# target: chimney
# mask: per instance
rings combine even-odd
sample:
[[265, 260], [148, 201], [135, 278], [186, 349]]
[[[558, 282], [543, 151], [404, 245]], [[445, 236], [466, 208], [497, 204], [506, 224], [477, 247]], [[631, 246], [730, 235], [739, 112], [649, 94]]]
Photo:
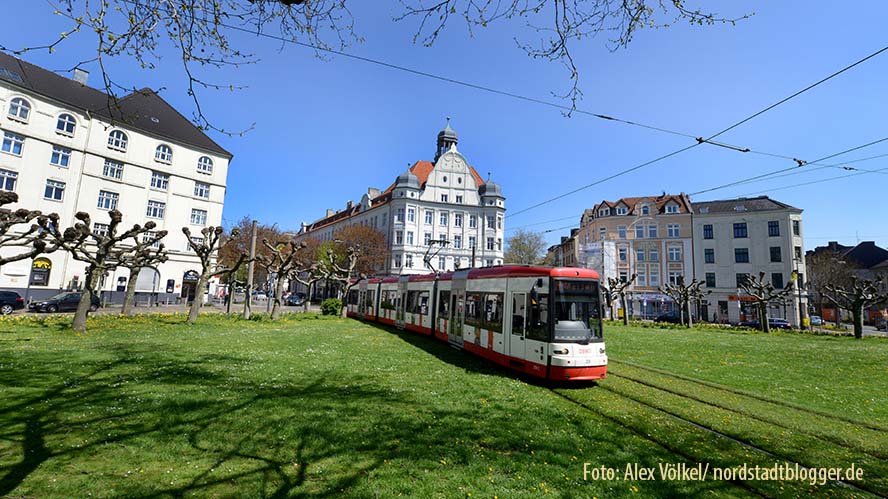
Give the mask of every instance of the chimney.
[[326, 217], [329, 217], [333, 215], [334, 214], [334, 210], [332, 209], [327, 209], [326, 212]]
[[350, 200], [347, 202], [346, 209], [349, 210], [353, 207], [353, 202], [354, 201]]
[[372, 199], [379, 196], [381, 191], [377, 188], [370, 187], [367, 192], [369, 197]]
[[86, 87], [89, 75], [89, 72], [85, 70], [78, 67], [74, 69], [73, 74], [73, 80], [85, 86]]

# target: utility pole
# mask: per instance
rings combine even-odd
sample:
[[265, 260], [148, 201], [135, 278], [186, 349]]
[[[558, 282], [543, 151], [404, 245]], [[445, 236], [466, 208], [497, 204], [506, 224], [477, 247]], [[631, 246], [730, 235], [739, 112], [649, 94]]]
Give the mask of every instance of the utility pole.
[[251, 230], [251, 235], [250, 254], [249, 258], [247, 280], [245, 293], [244, 314], [244, 319], [250, 319], [251, 315], [251, 304], [253, 281], [256, 249], [257, 233], [257, 221], [253, 219]]

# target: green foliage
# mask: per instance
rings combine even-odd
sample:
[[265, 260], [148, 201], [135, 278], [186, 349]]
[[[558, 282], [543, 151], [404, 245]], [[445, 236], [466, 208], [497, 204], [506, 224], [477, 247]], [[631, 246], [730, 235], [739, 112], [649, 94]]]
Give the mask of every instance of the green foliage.
[[341, 313], [342, 305], [342, 300], [335, 298], [328, 298], [321, 303], [321, 311], [323, 315], [338, 315]]

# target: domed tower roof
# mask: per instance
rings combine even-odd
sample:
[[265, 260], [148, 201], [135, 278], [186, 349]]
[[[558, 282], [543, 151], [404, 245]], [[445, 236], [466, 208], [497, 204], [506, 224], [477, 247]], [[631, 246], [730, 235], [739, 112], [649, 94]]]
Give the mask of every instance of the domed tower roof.
[[447, 152], [450, 148], [458, 142], [458, 135], [454, 129], [450, 125], [450, 117], [448, 117], [446, 126], [437, 134], [437, 150], [435, 158], [435, 162], [442, 155]]
[[479, 194], [483, 197], [496, 197], [505, 198], [502, 194], [502, 190], [500, 185], [492, 181], [488, 178], [487, 182], [482, 185], [479, 189]]
[[408, 170], [397, 177], [395, 188], [410, 188], [419, 190], [421, 187], [419, 178], [412, 171]]

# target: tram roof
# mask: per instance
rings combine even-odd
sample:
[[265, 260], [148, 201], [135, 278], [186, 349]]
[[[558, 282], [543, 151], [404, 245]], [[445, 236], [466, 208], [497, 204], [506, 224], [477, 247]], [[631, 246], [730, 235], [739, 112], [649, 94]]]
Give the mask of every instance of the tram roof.
[[[563, 267], [544, 267], [528, 265], [505, 265], [499, 266], [470, 269], [465, 269], [459, 273], [467, 273], [468, 279], [481, 279], [515, 277], [537, 277], [546, 276], [566, 278], [572, 277], [598, 279], [600, 274], [591, 269]], [[429, 274], [413, 275], [407, 277], [407, 282], [425, 282], [434, 281], [436, 277], [434, 273]], [[396, 283], [401, 281], [405, 276], [394, 276], [382, 278], [372, 278], [367, 281], [372, 284], [383, 283]], [[441, 281], [447, 281], [452, 280], [455, 272], [444, 272], [436, 278]]]

